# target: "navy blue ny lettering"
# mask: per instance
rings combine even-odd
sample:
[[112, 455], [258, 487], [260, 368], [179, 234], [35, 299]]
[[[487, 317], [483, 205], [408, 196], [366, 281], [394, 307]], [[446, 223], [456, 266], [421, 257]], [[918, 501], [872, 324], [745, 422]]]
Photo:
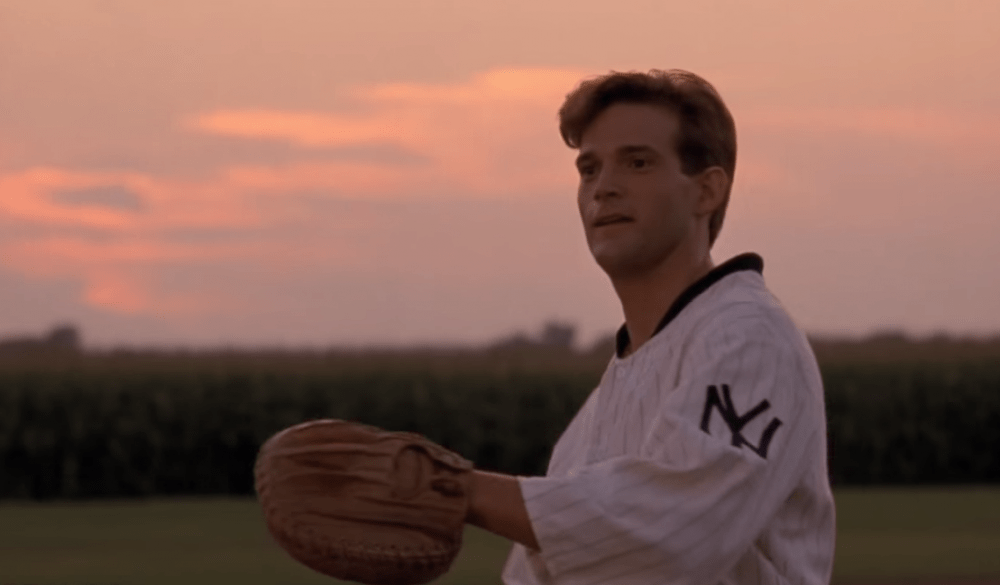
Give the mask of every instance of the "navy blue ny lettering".
[[775, 432], [782, 423], [778, 418], [773, 418], [764, 431], [757, 446], [751, 444], [743, 436], [741, 432], [744, 426], [770, 407], [769, 401], [763, 400], [747, 413], [741, 416], [736, 411], [731, 398], [730, 389], [728, 385], [723, 384], [721, 398], [718, 389], [715, 385], [708, 386], [706, 400], [700, 427], [705, 433], [709, 433], [709, 425], [712, 409], [717, 409], [732, 434], [732, 445], [738, 447], [746, 446], [761, 457], [766, 458], [769, 445]]

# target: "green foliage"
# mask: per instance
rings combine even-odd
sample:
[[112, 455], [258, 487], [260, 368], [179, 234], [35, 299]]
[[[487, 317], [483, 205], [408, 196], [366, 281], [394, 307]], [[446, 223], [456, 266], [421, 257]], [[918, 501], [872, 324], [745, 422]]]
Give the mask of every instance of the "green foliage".
[[260, 445], [276, 431], [304, 420], [329, 417], [360, 421], [387, 429], [419, 432], [475, 461], [481, 468], [528, 474], [542, 474], [549, 450], [593, 384], [593, 375], [587, 372], [465, 368], [421, 367], [378, 360], [347, 365], [337, 360], [309, 359], [293, 356], [254, 359], [250, 356], [219, 358], [186, 356], [148, 357], [79, 358], [58, 365], [30, 364], [0, 367], [0, 497], [73, 498], [191, 494], [248, 494], [252, 492], [252, 465]]
[[[276, 431], [304, 420], [327, 417], [355, 420], [394, 430], [417, 431], [473, 460], [482, 468], [518, 474], [542, 474], [554, 442], [598, 380], [608, 353], [576, 354], [565, 348], [511, 348], [489, 351], [434, 351], [341, 353], [83, 354], [0, 357], [0, 498], [83, 498], [193, 494], [251, 494], [252, 465], [260, 444]], [[831, 457], [830, 472], [835, 485], [997, 482], [1000, 478], [1000, 358], [980, 351], [963, 360], [955, 349], [936, 354], [924, 347], [916, 360], [896, 346], [880, 361], [854, 347], [817, 347], [826, 386]]]
[[915, 362], [910, 363], [847, 365], [826, 365], [823, 370], [826, 391], [831, 458], [831, 477], [835, 483], [858, 484], [970, 483], [1000, 481], [1000, 362], [947, 363]]

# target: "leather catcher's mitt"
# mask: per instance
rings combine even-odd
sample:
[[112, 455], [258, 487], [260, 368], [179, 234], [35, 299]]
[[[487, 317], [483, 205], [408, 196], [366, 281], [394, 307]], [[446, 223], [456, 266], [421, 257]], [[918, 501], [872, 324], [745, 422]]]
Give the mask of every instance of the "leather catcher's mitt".
[[405, 585], [426, 583], [445, 573], [459, 552], [468, 507], [472, 462], [414, 433], [389, 432], [370, 426], [339, 420], [316, 420], [293, 426], [274, 435], [261, 447], [255, 466], [255, 486], [268, 529], [277, 542], [297, 561], [328, 576], [375, 585]]

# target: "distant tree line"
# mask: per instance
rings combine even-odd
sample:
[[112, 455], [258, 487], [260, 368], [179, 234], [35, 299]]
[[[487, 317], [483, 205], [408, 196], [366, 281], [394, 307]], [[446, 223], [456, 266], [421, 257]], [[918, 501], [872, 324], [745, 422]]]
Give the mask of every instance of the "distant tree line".
[[[567, 351], [564, 344], [536, 344], [528, 349], [508, 344], [476, 350], [414, 350], [283, 352], [129, 352], [0, 353], [0, 498], [84, 498], [186, 494], [250, 494], [252, 464], [260, 444], [279, 429], [312, 418], [332, 417], [356, 420], [394, 430], [416, 431], [461, 453], [484, 468], [519, 474], [542, 474], [553, 443], [599, 379], [611, 351]], [[997, 345], [936, 341], [909, 345], [884, 339], [868, 344], [816, 345], [826, 389], [831, 477], [836, 485], [1000, 482], [1000, 352]]]
[[0, 338], [0, 355], [5, 355], [33, 353], [73, 353], [81, 351], [81, 336], [77, 327], [70, 325], [58, 325], [45, 334], [38, 336], [13, 336]]

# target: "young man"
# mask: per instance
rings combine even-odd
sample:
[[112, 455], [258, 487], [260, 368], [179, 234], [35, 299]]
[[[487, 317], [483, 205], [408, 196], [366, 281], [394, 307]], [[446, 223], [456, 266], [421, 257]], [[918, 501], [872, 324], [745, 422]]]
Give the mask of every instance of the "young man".
[[474, 471], [470, 522], [515, 541], [502, 575], [506, 584], [701, 584], [829, 583], [834, 543], [834, 506], [828, 480], [824, 400], [818, 366], [805, 338], [764, 285], [761, 257], [745, 253], [715, 267], [709, 253], [722, 225], [735, 168], [736, 145], [734, 120], [712, 86], [690, 72], [614, 73], [584, 82], [568, 96], [560, 112], [560, 131], [567, 145], [578, 150], [579, 210], [588, 245], [599, 266], [607, 273], [621, 302], [626, 322], [617, 333], [617, 350], [600, 382], [555, 446], [546, 477], [517, 477]]

